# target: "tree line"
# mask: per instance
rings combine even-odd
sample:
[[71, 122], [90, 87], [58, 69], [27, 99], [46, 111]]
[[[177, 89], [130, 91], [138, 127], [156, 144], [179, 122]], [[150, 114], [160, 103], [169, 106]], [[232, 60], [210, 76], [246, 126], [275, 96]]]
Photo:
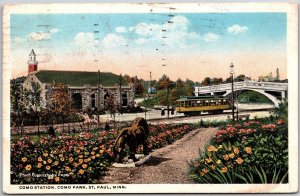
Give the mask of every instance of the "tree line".
[[[69, 90], [67, 85], [60, 83], [54, 83], [49, 87], [48, 87], [45, 99], [43, 99], [42, 94], [42, 90], [41, 86], [37, 83], [32, 83], [30, 88], [24, 88], [21, 82], [16, 79], [12, 79], [10, 86], [10, 105], [11, 127], [15, 127], [23, 136], [23, 127], [29, 125], [38, 125], [38, 136], [40, 133], [40, 125], [52, 125], [56, 123], [62, 123], [62, 128], [64, 132], [64, 123], [76, 122], [80, 122], [84, 120], [82, 116], [78, 114], [78, 110], [74, 109], [76, 108], [75, 103], [70, 96]], [[90, 117], [93, 115], [98, 115], [98, 126], [99, 124], [99, 115], [104, 113], [105, 111], [113, 116], [120, 109], [111, 95], [105, 100], [103, 109], [94, 108], [90, 108], [86, 111], [83, 112], [87, 113]]]
[[[181, 97], [188, 96], [194, 96], [194, 86], [205, 86], [222, 84], [231, 82], [231, 77], [226, 78], [226, 79], [214, 77], [206, 77], [200, 82], [195, 81], [188, 79], [183, 80], [179, 77], [176, 81], [172, 81], [165, 73], [157, 80], [153, 80], [149, 81], [137, 78], [138, 77], [130, 77], [129, 75], [125, 75], [124, 78], [128, 83], [133, 83], [135, 87], [135, 95], [138, 97], [145, 97], [148, 93], [147, 91], [149, 87], [154, 87], [156, 90], [155, 96], [151, 96], [150, 100], [146, 99], [143, 103], [144, 106], [150, 107], [154, 105], [175, 105], [175, 101]], [[236, 82], [240, 81], [251, 80], [251, 78], [242, 74], [235, 77], [234, 80]]]

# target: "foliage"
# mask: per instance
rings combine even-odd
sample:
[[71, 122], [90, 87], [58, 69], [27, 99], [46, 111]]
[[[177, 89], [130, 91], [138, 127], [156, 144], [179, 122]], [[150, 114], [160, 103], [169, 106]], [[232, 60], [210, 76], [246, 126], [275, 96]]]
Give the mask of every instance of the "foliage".
[[112, 116], [114, 120], [115, 118], [115, 116], [118, 111], [118, 106], [115, 101], [113, 96], [111, 95], [110, 95], [105, 99], [104, 106], [104, 110], [108, 112], [111, 116], [111, 118]]
[[65, 120], [64, 122], [64, 117], [75, 112], [74, 111], [72, 108], [72, 105], [73, 103], [69, 95], [68, 88], [68, 86], [64, 84], [60, 83], [56, 83], [53, 87], [50, 96], [50, 100], [47, 105], [47, 109], [49, 117], [52, 117], [52, 114], [59, 116], [62, 118], [63, 129], [64, 131], [64, 126]]
[[23, 121], [24, 117], [26, 114], [28, 103], [28, 99], [26, 99], [26, 89], [23, 89], [22, 85], [18, 84], [14, 79], [12, 82], [11, 80], [10, 91], [10, 98], [11, 102], [10, 106], [11, 108], [11, 112], [12, 126], [14, 126], [14, 125], [19, 127], [23, 125]]
[[172, 125], [160, 124], [162, 125], [155, 126], [151, 126], [150, 129], [150, 134], [148, 139], [149, 143], [149, 148], [152, 149], [160, 148], [169, 144], [179, 139], [184, 135], [190, 131], [193, 130], [194, 127], [192, 125], [186, 124]]
[[[247, 80], [251, 80], [251, 77], [248, 77], [243, 74], [242, 74], [238, 75], [238, 76], [234, 78], [234, 82], [238, 82]], [[229, 77], [225, 79], [224, 83], [231, 83], [231, 77]]]
[[156, 84], [156, 89], [161, 90], [166, 89], [169, 85], [171, 82], [170, 78], [166, 75], [164, 73], [163, 75], [158, 81]]
[[[42, 110], [41, 86], [37, 83], [31, 83], [31, 88], [23, 88], [22, 84], [21, 83], [17, 83], [17, 80], [13, 80], [11, 81], [10, 90], [11, 108], [11, 112], [12, 126], [24, 127], [23, 126], [24, 124], [24, 120], [29, 119], [36, 119], [40, 120], [40, 117]], [[36, 123], [39, 125], [40, 121]], [[39, 131], [39, 126], [38, 128], [38, 133]]]
[[287, 125], [282, 119], [274, 119], [274, 122], [267, 121], [265, 119], [261, 121], [246, 121], [242, 124], [228, 125], [222, 128], [215, 135], [208, 143], [203, 152], [200, 152], [200, 158], [190, 163], [190, 177], [199, 183], [287, 183], [288, 167], [288, 148]]
[[[109, 131], [99, 130], [93, 134], [86, 132], [82, 132], [78, 134], [69, 135], [63, 134], [57, 137], [41, 137], [38, 142], [34, 142], [31, 137], [27, 136], [15, 141], [11, 141], [11, 184], [68, 184], [99, 183], [99, 178], [101, 184], [101, 178], [105, 173], [107, 167], [111, 165], [115, 158], [113, 151], [113, 143], [118, 134], [117, 130], [113, 129]], [[162, 124], [160, 125], [150, 125], [150, 134], [148, 140], [148, 146], [150, 150], [162, 147], [171, 143], [182, 137], [187, 132], [195, 128], [191, 125], [187, 124], [177, 125], [170, 125]], [[143, 151], [139, 149], [141, 153]]]
[[210, 127], [216, 127], [223, 126], [228, 123], [228, 121], [224, 121], [212, 120], [205, 120], [205, 122], [202, 118], [199, 123], [199, 127], [201, 128], [202, 127], [207, 127], [205, 128]]
[[282, 102], [280, 103], [278, 108], [275, 108], [274, 114], [279, 118], [283, 119], [286, 122], [288, 122], [288, 100], [287, 98]]
[[222, 78], [218, 78], [214, 77], [215, 78], [205, 77], [203, 81], [200, 83], [204, 86], [215, 85], [221, 84], [223, 81], [223, 79]]
[[55, 114], [60, 115], [66, 115], [72, 112], [72, 102], [68, 92], [68, 88], [67, 85], [60, 83], [57, 84], [55, 84], [53, 88], [53, 92], [51, 96], [51, 99], [50, 108], [52, 108], [52, 112]]
[[[11, 178], [13, 184], [30, 183], [44, 184], [47, 183], [92, 183], [94, 179], [102, 176], [106, 168], [113, 159], [113, 154], [111, 150], [113, 143], [112, 139], [116, 137], [117, 133], [116, 129], [108, 133], [104, 131], [98, 132], [94, 137], [92, 134], [84, 132], [79, 135], [71, 136], [63, 135], [57, 138], [56, 137], [50, 138], [45, 137], [41, 139], [39, 143], [34, 143], [28, 136], [11, 145], [11, 162], [12, 164], [11, 169], [12, 173]], [[40, 177], [36, 177], [35, 175], [41, 175]]]
[[240, 93], [238, 97], [239, 102], [244, 103], [272, 103], [272, 101], [263, 95], [257, 92], [253, 91], [244, 91]]
[[[161, 105], [167, 105], [168, 103], [168, 98], [167, 90], [160, 90], [158, 91], [157, 92], [157, 97], [160, 102]], [[169, 101], [169, 103], [170, 105], [171, 103]], [[169, 100], [170, 101], [170, 98]]]
[[160, 103], [159, 99], [157, 98], [159, 97], [154, 97], [146, 99], [140, 103], [141, 106], [148, 107], [153, 107], [155, 105], [159, 105]]

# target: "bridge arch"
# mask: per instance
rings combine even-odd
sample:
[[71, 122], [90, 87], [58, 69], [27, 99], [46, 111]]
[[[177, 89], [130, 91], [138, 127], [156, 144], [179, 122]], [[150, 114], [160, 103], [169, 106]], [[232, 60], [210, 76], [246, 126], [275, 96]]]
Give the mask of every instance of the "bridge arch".
[[[273, 102], [276, 107], [279, 107], [279, 103], [282, 101], [279, 100], [274, 96], [270, 94], [265, 92], [264, 90], [252, 89], [236, 89], [238, 90], [234, 90], [234, 92], [244, 90], [254, 91], [259, 93], [265, 96], [270, 100]], [[227, 90], [225, 94], [222, 96], [226, 97], [229, 96], [232, 92], [231, 90]]]

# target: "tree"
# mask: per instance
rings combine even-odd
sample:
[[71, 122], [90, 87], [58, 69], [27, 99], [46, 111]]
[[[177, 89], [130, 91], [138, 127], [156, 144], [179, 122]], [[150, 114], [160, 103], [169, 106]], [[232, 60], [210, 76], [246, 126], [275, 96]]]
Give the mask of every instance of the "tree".
[[168, 97], [167, 92], [166, 90], [161, 90], [157, 91], [157, 96], [159, 100], [161, 105], [167, 105], [168, 101]]
[[141, 95], [142, 95], [144, 91], [144, 87], [141, 81], [139, 81], [141, 80], [137, 81], [136, 87], [135, 91], [137, 91], [135, 93], [140, 96]]
[[222, 83], [231, 83], [231, 76], [227, 78], [226, 78], [224, 82]]
[[51, 108], [53, 113], [57, 115], [62, 117], [63, 130], [64, 132], [64, 119], [65, 115], [71, 114], [73, 112], [72, 107], [72, 102], [69, 94], [67, 85], [61, 84], [63, 83], [57, 83], [59, 84], [54, 84], [53, 90], [51, 98], [50, 107]]
[[113, 119], [114, 123], [114, 127], [115, 125], [115, 116], [118, 111], [118, 107], [119, 108], [114, 99], [112, 95], [110, 93], [109, 96], [106, 97], [104, 103], [104, 108], [110, 115], [114, 120]]
[[204, 78], [204, 80], [200, 83], [204, 86], [212, 85], [211, 84], [211, 78], [209, 77], [208, 77]]
[[125, 74], [123, 78], [127, 83], [134, 83], [135, 78], [133, 77], [131, 77], [127, 74]]
[[185, 96], [185, 84], [180, 78], [178, 79], [177, 79], [175, 88], [172, 89], [171, 93], [172, 101], [174, 102], [182, 96]]
[[39, 129], [41, 121], [40, 116], [42, 109], [42, 105], [41, 88], [39, 84], [37, 83], [32, 83], [31, 87], [32, 88], [26, 91], [25, 95], [28, 100], [29, 106], [28, 104], [29, 111], [29, 115], [33, 117], [33, 119], [37, 119], [38, 129], [38, 135], [40, 135], [40, 131]]
[[237, 77], [235, 77], [234, 81], [237, 82], [241, 81], [245, 81], [246, 76], [243, 74], [238, 75]]
[[194, 82], [192, 80], [186, 79], [186, 80], [184, 84], [184, 90], [185, 96], [192, 96], [194, 93]]
[[156, 85], [157, 85], [157, 89], [159, 90], [166, 89], [169, 85], [171, 82], [168, 76], [164, 74], [163, 75], [158, 81]]
[[[244, 81], [249, 80], [251, 80], [251, 77], [247, 77], [243, 74], [242, 74], [238, 75], [238, 76], [234, 78], [234, 82]], [[223, 83], [231, 83], [231, 77], [228, 77], [228, 79], [227, 77]]]
[[23, 89], [23, 86], [20, 84], [15, 80], [11, 80], [10, 89], [10, 101], [11, 101], [10, 105], [11, 109], [11, 122], [17, 126], [19, 131], [21, 128], [21, 138], [23, 134], [23, 126], [24, 118], [26, 115], [26, 106], [28, 105], [28, 101], [26, 98], [26, 89]]
[[220, 84], [224, 81], [223, 80], [222, 78], [217, 78], [215, 77], [211, 79], [211, 84], [216, 85]]

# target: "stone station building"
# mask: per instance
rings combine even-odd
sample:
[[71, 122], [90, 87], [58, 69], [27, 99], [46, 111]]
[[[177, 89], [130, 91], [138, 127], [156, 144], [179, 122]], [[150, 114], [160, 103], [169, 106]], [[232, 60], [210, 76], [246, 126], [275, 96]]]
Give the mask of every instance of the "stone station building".
[[112, 95], [114, 101], [117, 106], [122, 105], [122, 107], [134, 107], [134, 84], [127, 84], [126, 81], [122, 80], [122, 77], [112, 73], [108, 72], [96, 72], [74, 71], [45, 70], [38, 70], [38, 62], [34, 51], [33, 49], [29, 55], [28, 66], [28, 75], [23, 83], [23, 88], [29, 89], [38, 82], [41, 88], [42, 106], [46, 107], [52, 85], [52, 84], [56, 83], [60, 83], [68, 85], [69, 93], [70, 97], [73, 102], [74, 108], [80, 110], [85, 110], [97, 108], [103, 109], [104, 107], [105, 99]]

